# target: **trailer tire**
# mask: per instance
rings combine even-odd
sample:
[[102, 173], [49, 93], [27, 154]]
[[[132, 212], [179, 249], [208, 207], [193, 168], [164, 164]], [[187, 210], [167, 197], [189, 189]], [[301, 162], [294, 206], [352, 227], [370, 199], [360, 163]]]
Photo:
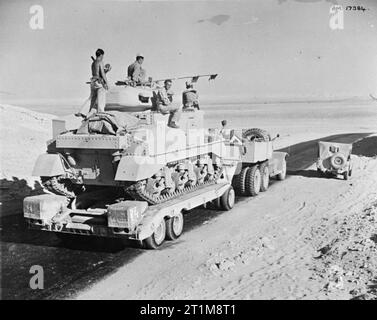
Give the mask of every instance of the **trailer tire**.
[[170, 217], [165, 221], [166, 225], [166, 239], [171, 240], [175, 240], [179, 238], [183, 231], [184, 222], [184, 218], [182, 212], [179, 212], [176, 216]]
[[165, 239], [166, 235], [166, 226], [165, 221], [163, 218], [160, 223], [156, 229], [151, 236], [143, 240], [144, 247], [148, 249], [157, 249], [161, 246]]
[[269, 171], [269, 165], [267, 160], [266, 162], [265, 162], [261, 164], [259, 169], [261, 174], [261, 184], [260, 191], [263, 192], [267, 191], [267, 190], [269, 186], [269, 176], [270, 178]]
[[287, 166], [286, 160], [284, 160], [282, 166], [283, 164], [282, 172], [279, 173], [276, 177], [276, 179], [281, 181], [285, 179], [286, 178]]
[[246, 176], [250, 168], [248, 167], [246, 167], [241, 170], [241, 171], [235, 178], [234, 188], [236, 192], [237, 195], [244, 196], [246, 192], [245, 186]]
[[235, 202], [235, 192], [232, 186], [230, 186], [220, 198], [220, 200], [221, 208], [226, 211], [227, 211], [231, 210], [234, 206]]
[[266, 131], [262, 129], [258, 128], [253, 128], [245, 130], [242, 134], [242, 137], [251, 141], [252, 141], [255, 139], [257, 139], [263, 141], [270, 141], [271, 139], [270, 134]]
[[255, 196], [259, 194], [261, 187], [261, 173], [258, 166], [256, 165], [255, 165], [249, 168], [251, 169], [247, 172], [245, 184], [246, 194], [248, 196]]

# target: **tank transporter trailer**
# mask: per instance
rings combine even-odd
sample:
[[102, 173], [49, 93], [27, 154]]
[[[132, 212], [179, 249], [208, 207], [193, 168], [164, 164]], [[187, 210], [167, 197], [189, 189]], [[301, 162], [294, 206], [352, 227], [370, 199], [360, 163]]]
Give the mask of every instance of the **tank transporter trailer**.
[[[255, 196], [268, 189], [271, 176], [283, 181], [286, 175], [286, 153], [273, 151], [273, 141], [267, 132], [260, 129], [232, 130], [230, 135], [225, 137], [216, 129], [203, 128], [203, 111], [183, 111], [179, 129], [166, 127], [167, 116], [149, 110], [127, 114], [137, 121], [130, 126], [113, 134], [86, 131], [81, 129], [65, 131], [61, 121], [53, 121], [54, 138], [47, 142], [47, 152], [38, 157], [33, 172], [33, 176], [39, 176], [47, 194], [24, 198], [24, 216], [30, 228], [53, 232], [61, 235], [72, 234], [118, 238], [126, 238], [138, 241], [146, 248], [157, 249], [166, 240], [175, 240], [183, 233], [184, 215], [199, 206], [210, 204], [222, 210], [229, 210], [233, 208], [236, 196]], [[108, 115], [123, 117], [123, 113], [109, 111]]]

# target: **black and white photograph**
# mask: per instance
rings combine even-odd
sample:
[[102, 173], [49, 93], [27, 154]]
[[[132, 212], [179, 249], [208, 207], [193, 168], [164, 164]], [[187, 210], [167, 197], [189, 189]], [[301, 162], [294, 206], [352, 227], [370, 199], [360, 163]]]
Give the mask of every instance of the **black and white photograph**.
[[240, 309], [237, 303], [254, 300], [377, 300], [377, 0], [165, 0], [0, 0], [0, 300], [117, 300], [138, 301], [133, 310], [135, 318], [217, 316], [238, 316]]

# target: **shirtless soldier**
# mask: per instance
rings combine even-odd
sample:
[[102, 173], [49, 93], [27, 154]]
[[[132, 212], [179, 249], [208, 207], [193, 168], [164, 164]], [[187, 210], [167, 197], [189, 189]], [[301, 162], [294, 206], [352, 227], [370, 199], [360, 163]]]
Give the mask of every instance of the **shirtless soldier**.
[[91, 89], [91, 103], [89, 113], [95, 108], [97, 103], [97, 112], [103, 112], [105, 107], [105, 90], [108, 90], [108, 85], [103, 63], [104, 51], [101, 49], [97, 49], [96, 54], [96, 59], [92, 62], [91, 69], [92, 73], [91, 84], [90, 83]]
[[90, 106], [88, 115], [84, 114], [84, 110], [86, 107], [86, 102], [83, 106], [79, 112], [74, 115], [80, 116], [85, 118], [94, 112], [103, 112], [105, 107], [106, 100], [105, 94], [108, 89], [108, 82], [106, 77], [106, 73], [111, 70], [111, 66], [107, 63], [105, 67], [103, 64], [104, 51], [101, 49], [97, 49], [95, 54], [96, 56], [95, 60], [92, 56], [93, 63], [92, 61], [91, 68], [92, 76], [90, 80], [90, 90], [91, 88], [90, 97]]

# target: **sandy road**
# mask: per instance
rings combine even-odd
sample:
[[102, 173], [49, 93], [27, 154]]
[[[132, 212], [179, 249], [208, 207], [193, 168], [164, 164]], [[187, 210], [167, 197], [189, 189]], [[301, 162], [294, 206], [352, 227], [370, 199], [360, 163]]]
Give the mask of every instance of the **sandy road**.
[[[376, 196], [375, 184], [377, 177], [371, 173], [376, 172], [376, 160], [372, 158], [367, 145], [376, 145], [376, 140], [365, 142], [354, 150], [362, 157], [355, 156], [355, 176], [349, 182], [318, 177], [314, 171], [301, 169], [312, 164], [315, 158], [316, 141], [300, 143], [286, 149], [291, 155], [288, 164], [291, 176], [285, 182], [273, 182], [269, 191], [251, 199], [239, 199], [235, 208], [229, 212], [198, 209], [187, 215], [184, 235], [175, 243], [167, 242], [162, 251], [146, 251], [110, 241], [83, 241], [73, 247], [66, 247], [52, 234], [26, 230], [23, 225], [22, 212], [3, 218], [1, 222], [1, 283], [3, 299], [74, 297], [81, 299], [92, 298], [98, 299], [109, 298], [121, 299], [210, 298], [267, 298], [321, 298], [322, 282], [310, 280], [312, 261], [319, 244], [318, 239], [311, 239], [313, 231], [323, 218], [330, 219], [342, 214], [357, 211]], [[35, 264], [43, 265], [45, 272], [45, 290], [32, 291], [28, 285], [30, 277], [29, 268]], [[326, 138], [342, 142], [354, 142], [368, 134], [349, 134]]]
[[[139, 256], [129, 265], [122, 267], [113, 274], [78, 295], [79, 299], [230, 299], [284, 299], [327, 298], [327, 293], [323, 290], [326, 282], [314, 279], [312, 268], [314, 259], [318, 254], [320, 240], [319, 233], [312, 230], [320, 230], [323, 220], [335, 221], [345, 215], [355, 214], [377, 198], [377, 159], [364, 156], [363, 152], [369, 155], [372, 145], [376, 155], [377, 137], [372, 137], [355, 144], [354, 167], [355, 175], [351, 181], [322, 178], [310, 167], [304, 171], [315, 159], [316, 141], [311, 141], [288, 148], [293, 155], [289, 162], [291, 177], [285, 181], [273, 184], [269, 191], [251, 199], [241, 199], [235, 208], [231, 211], [223, 213], [199, 227], [185, 233], [178, 242], [166, 245], [164, 249]], [[359, 134], [333, 136], [326, 139], [341, 142], [353, 142], [364, 136]], [[332, 237], [324, 232], [322, 236]], [[334, 234], [336, 228], [330, 229]]]

